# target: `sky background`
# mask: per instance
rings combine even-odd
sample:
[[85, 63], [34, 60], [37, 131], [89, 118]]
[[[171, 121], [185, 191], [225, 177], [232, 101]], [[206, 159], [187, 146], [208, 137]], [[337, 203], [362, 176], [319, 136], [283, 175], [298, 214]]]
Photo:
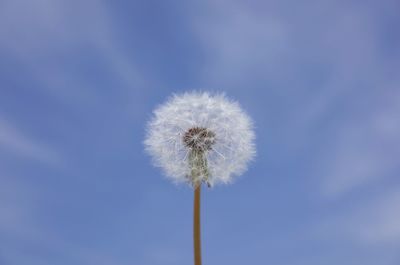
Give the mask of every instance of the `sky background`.
[[400, 121], [400, 2], [396, 0], [337, 1], [321, 0], [222, 1], [218, 0], [191, 1], [9, 0], [0, 0], [0, 265], [186, 265], [192, 263], [192, 190], [184, 185], [174, 186], [151, 163], [151, 159], [143, 150], [145, 127], [153, 109], [172, 94], [190, 90], [222, 91], [239, 102], [255, 122], [257, 156], [247, 172], [232, 185], [218, 186], [202, 193], [203, 264], [344, 265], [400, 265]]

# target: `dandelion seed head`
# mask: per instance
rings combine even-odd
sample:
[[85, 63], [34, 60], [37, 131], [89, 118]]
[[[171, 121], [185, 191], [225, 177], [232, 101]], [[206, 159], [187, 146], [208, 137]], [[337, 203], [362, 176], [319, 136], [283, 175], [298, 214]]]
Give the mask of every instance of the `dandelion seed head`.
[[[238, 103], [227, 99], [223, 94], [212, 94], [205, 92], [190, 92], [173, 96], [165, 103], [156, 108], [147, 126], [147, 135], [144, 143], [147, 152], [151, 155], [156, 166], [161, 167], [167, 176], [175, 182], [187, 182], [192, 185], [195, 180], [203, 181], [210, 185], [221, 183], [228, 183], [232, 181], [233, 177], [242, 174], [247, 168], [247, 164], [255, 156], [254, 135], [251, 119], [243, 112]], [[201, 157], [197, 164], [204, 164], [204, 168], [197, 170], [194, 178], [193, 164], [190, 159]]]

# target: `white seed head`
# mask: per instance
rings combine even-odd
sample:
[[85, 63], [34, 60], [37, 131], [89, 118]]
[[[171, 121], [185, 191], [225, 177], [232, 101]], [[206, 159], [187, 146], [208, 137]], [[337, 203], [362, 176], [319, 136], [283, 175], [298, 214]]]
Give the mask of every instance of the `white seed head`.
[[210, 186], [217, 183], [227, 183], [231, 181], [233, 176], [238, 176], [246, 170], [248, 162], [254, 157], [255, 153], [253, 125], [249, 117], [243, 112], [238, 103], [228, 100], [223, 94], [210, 94], [206, 92], [192, 92], [179, 95], [175, 95], [155, 110], [154, 114], [147, 127], [147, 136], [144, 143], [147, 151], [153, 158], [155, 165], [163, 168], [167, 176], [176, 182], [187, 182], [192, 185], [204, 181]]

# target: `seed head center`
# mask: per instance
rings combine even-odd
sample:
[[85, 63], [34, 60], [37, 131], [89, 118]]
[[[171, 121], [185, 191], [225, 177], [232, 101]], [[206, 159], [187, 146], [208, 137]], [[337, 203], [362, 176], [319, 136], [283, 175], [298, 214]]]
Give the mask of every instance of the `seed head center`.
[[206, 128], [202, 127], [192, 127], [186, 131], [183, 137], [183, 141], [188, 148], [198, 151], [204, 151], [211, 150], [212, 146], [215, 142], [215, 133], [212, 131]]

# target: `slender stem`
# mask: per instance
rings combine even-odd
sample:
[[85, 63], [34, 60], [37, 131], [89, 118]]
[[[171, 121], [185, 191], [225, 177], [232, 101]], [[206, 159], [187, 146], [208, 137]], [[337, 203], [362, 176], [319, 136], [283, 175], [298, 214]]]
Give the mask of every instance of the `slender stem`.
[[201, 240], [200, 219], [200, 201], [201, 187], [201, 183], [198, 183], [195, 188], [194, 195], [194, 215], [193, 224], [194, 254], [194, 265], [201, 265]]

